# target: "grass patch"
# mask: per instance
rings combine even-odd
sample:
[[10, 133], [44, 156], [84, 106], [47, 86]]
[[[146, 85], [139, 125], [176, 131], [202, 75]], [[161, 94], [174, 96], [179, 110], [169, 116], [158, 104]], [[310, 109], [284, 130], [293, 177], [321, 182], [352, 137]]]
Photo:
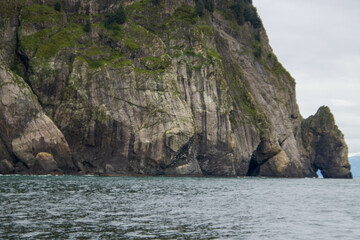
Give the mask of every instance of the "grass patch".
[[123, 54], [113, 50], [109, 47], [105, 47], [101, 48], [97, 47], [93, 48], [84, 50], [86, 51], [81, 51], [80, 54], [79, 59], [87, 63], [88, 64], [90, 68], [96, 69], [105, 66], [110, 66], [115, 68], [129, 66], [133, 64], [131, 60], [128, 60], [124, 59], [124, 55]]
[[154, 4], [152, 0], [144, 0], [142, 1], [136, 2], [128, 6], [127, 6], [126, 10], [128, 15], [133, 21], [147, 29], [149, 31], [153, 33], [160, 31], [164, 28], [163, 23], [166, 14], [164, 13], [163, 9], [163, 5], [160, 1], [158, 4]]
[[125, 40], [125, 45], [128, 49], [132, 51], [137, 50], [141, 47], [132, 40], [133, 39], [127, 38]]
[[267, 55], [267, 59], [270, 63], [270, 66], [272, 67], [267, 67], [269, 66], [265, 65], [266, 69], [267, 69], [272, 73], [276, 75], [282, 74], [286, 74], [290, 77], [293, 82], [295, 82], [295, 80], [291, 77], [290, 73], [286, 70], [278, 60], [274, 53], [270, 53]]
[[136, 68], [134, 69], [136, 73], [145, 74], [151, 75], [164, 73], [165, 71], [164, 69], [154, 70], [155, 71], [149, 70], [148, 70], [140, 68]]
[[199, 57], [202, 59], [204, 58], [202, 54], [194, 52], [194, 50], [190, 48], [188, 48], [184, 50], [183, 53], [188, 56]]
[[180, 7], [175, 10], [173, 17], [177, 20], [190, 24], [196, 24], [198, 15], [197, 14], [194, 8], [187, 4], [182, 4]]
[[125, 37], [125, 33], [124, 28], [122, 25], [116, 24], [117, 27], [115, 29], [113, 28], [106, 28], [103, 23], [97, 23], [93, 24], [93, 26], [101, 30], [100, 33], [114, 40], [119, 41], [123, 41], [123, 40]]
[[139, 1], [132, 4], [126, 7], [126, 13], [129, 15], [137, 16], [137, 14], [139, 14], [143, 15], [144, 11], [145, 11], [149, 4], [149, 0], [142, 0], [144, 1]]
[[222, 60], [223, 57], [222, 57], [216, 49], [212, 48], [211, 48], [209, 49], [208, 49], [206, 53], [208, 58], [209, 58], [213, 60]]
[[37, 52], [36, 51], [40, 44], [41, 44], [47, 41], [48, 37], [49, 38], [58, 31], [58, 28], [50, 29], [52, 28], [48, 28], [39, 31], [31, 35], [22, 37], [20, 39], [20, 50], [27, 51], [29, 50], [33, 52]]
[[39, 23], [49, 25], [55, 25], [59, 23], [59, 22], [63, 22], [65, 15], [63, 12], [55, 11], [54, 7], [50, 7], [46, 5], [33, 4], [22, 8], [20, 16], [21, 20], [25, 22], [26, 23]]
[[30, 36], [20, 37], [20, 50], [25, 51], [29, 50], [35, 53], [35, 57], [39, 58], [43, 58], [47, 59], [53, 56], [61, 49], [67, 47], [72, 48], [75, 46], [76, 42], [84, 33], [82, 26], [75, 24], [69, 24], [69, 25], [60, 30], [60, 28], [48, 28], [37, 32]]
[[142, 62], [148, 70], [152, 70], [165, 69], [169, 67], [171, 65], [172, 61], [171, 57], [170, 56], [166, 54], [162, 54], [161, 56], [155, 57], [149, 56], [151, 57], [144, 57], [142, 60]]
[[209, 25], [198, 25], [197, 28], [200, 31], [205, 35], [208, 36], [213, 36], [214, 34], [213, 30], [212, 29]]
[[82, 26], [75, 24], [70, 24], [64, 28], [59, 32], [58, 32], [52, 36], [47, 41], [40, 43], [39, 44], [36, 56], [39, 57], [46, 58], [46, 59], [51, 57], [55, 55], [60, 49], [67, 47], [71, 48], [75, 46], [75, 44], [76, 40], [80, 38], [84, 33]]

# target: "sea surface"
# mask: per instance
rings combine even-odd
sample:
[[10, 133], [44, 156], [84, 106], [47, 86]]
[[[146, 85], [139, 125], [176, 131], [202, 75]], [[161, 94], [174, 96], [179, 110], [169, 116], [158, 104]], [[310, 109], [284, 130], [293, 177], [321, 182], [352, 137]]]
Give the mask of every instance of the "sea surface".
[[280, 179], [258, 178], [184, 178], [162, 177], [130, 177], [54, 176], [0, 176], [0, 239], [273, 239], [360, 239], [360, 179], [347, 180], [329, 179]]

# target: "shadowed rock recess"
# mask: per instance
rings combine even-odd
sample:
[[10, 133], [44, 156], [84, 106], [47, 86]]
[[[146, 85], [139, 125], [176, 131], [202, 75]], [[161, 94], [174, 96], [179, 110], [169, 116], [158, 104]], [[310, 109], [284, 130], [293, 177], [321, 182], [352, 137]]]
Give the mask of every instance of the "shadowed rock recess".
[[215, 176], [316, 177], [317, 170], [321, 170], [324, 177], [335, 178], [352, 178], [347, 157], [347, 147], [342, 134], [335, 124], [334, 118], [327, 107], [321, 107], [315, 115], [304, 120], [300, 115], [295, 94], [295, 81], [278, 61], [271, 48], [264, 28], [250, 0], [239, 1], [231, 0], [123, 0], [60, 0], [4, 0], [0, 12], [0, 174], [71, 174], [138, 175]]

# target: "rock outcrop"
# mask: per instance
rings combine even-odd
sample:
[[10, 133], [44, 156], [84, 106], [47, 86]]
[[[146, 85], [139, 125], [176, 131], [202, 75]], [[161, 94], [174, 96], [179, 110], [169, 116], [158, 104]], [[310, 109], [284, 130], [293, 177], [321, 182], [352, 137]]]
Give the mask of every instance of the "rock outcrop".
[[[1, 12], [0, 23], [0, 174], [99, 174], [112, 175], [127, 174], [146, 175], [229, 176], [311, 177], [320, 169], [325, 177], [351, 177], [346, 144], [329, 111], [321, 108], [318, 114], [306, 120], [302, 119], [296, 101], [294, 80], [278, 61], [269, 45], [266, 33], [260, 23], [248, 18], [242, 24], [235, 17], [233, 4], [237, 1], [206, 1], [206, 8], [200, 12], [194, 0], [129, 0], [83, 1], [61, 0], [61, 9], [54, 9], [55, 1], [32, 0], [28, 1], [6, 1]], [[127, 21], [119, 25], [114, 14], [121, 5], [126, 9]], [[257, 13], [249, 1], [244, 4], [252, 13]]]
[[350, 165], [348, 159], [348, 151], [347, 146], [344, 140], [344, 136], [335, 124], [334, 118], [328, 107], [321, 107], [314, 116], [311, 116], [307, 119], [303, 121], [301, 125], [302, 133], [301, 137], [304, 149], [303, 153], [305, 159], [309, 160], [309, 175], [315, 175], [316, 170], [319, 169], [324, 177], [339, 178], [351, 178]]
[[[12, 158], [12, 163], [6, 165], [16, 165], [15, 170], [19, 169], [20, 172], [28, 173], [36, 172], [35, 163], [35, 159], [38, 152], [49, 151], [55, 155], [60, 168], [67, 170], [75, 169], [71, 156], [70, 150], [64, 136], [49, 117], [44, 113], [39, 103], [37, 98], [29, 87], [22, 78], [12, 72], [3, 65], [0, 65], [0, 135], [3, 143], [0, 143], [1, 154], [3, 159], [8, 161]], [[0, 170], [3, 173], [11, 172], [12, 168], [10, 167], [11, 170]]]

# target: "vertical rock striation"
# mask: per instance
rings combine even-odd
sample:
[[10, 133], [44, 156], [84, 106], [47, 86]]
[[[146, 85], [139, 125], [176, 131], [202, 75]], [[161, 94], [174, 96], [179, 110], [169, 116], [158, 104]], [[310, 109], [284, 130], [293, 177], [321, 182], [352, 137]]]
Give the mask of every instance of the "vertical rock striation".
[[[62, 0], [60, 12], [53, 8], [54, 1], [28, 1], [7, 1], [4, 8], [8, 14], [1, 15], [0, 40], [1, 47], [0, 76], [0, 173], [25, 173], [46, 174], [51, 173], [88, 174], [135, 174], [144, 175], [231, 176], [303, 177], [316, 176], [316, 170], [320, 168], [325, 177], [352, 177], [347, 159], [347, 148], [342, 135], [335, 125], [333, 117], [327, 108], [321, 108], [314, 117], [302, 120], [296, 101], [294, 80], [278, 61], [269, 45], [265, 30], [255, 20], [246, 18], [241, 25], [233, 12], [236, 1], [213, 1], [214, 11], [208, 5], [202, 15], [196, 10], [194, 0], [160, 0], [158, 4], [149, 0], [124, 0], [84, 1]], [[109, 14], [113, 14], [120, 5], [126, 8], [127, 20], [123, 25], [112, 21]], [[246, 7], [255, 14], [254, 9], [249, 2]], [[84, 28], [85, 24], [90, 24], [90, 28]]]
[[0, 142], [0, 149], [2, 149], [2, 160], [7, 160], [6, 163], [9, 167], [1, 170], [2, 173], [30, 173], [37, 172], [35, 165], [35, 158], [38, 152], [48, 152], [54, 155], [59, 168], [66, 170], [75, 169], [71, 156], [70, 150], [64, 136], [49, 117], [43, 112], [36, 97], [28, 86], [21, 77], [11, 73], [12, 72], [3, 65], [0, 66], [0, 135], [2, 142]]

